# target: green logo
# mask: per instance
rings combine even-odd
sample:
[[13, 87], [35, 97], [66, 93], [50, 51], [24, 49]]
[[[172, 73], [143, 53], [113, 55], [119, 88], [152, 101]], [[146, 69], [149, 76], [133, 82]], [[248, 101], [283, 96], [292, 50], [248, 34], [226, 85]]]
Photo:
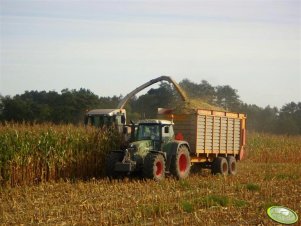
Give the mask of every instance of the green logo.
[[280, 206], [273, 206], [269, 208], [268, 207], [267, 213], [270, 218], [275, 221], [282, 224], [293, 224], [297, 222], [298, 220], [298, 215], [292, 210], [286, 207]]

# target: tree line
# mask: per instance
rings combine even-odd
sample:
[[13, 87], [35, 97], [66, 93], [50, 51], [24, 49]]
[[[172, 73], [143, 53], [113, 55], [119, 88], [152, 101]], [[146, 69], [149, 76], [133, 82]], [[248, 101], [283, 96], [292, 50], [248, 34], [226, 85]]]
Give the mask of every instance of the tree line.
[[[116, 108], [123, 96], [103, 97], [99, 97], [89, 90], [82, 88], [78, 90], [73, 90], [65, 89], [58, 93], [54, 91], [27, 91], [20, 95], [0, 97], [0, 121], [29, 122], [34, 123], [51, 122], [56, 124], [63, 123], [70, 123], [75, 124], [82, 123], [87, 110], [97, 108]], [[247, 130], [260, 132], [292, 135], [301, 134], [301, 102], [295, 103], [296, 102], [287, 103], [280, 108], [268, 106], [264, 108], [258, 106], [254, 104], [248, 104], [241, 101], [237, 91], [228, 85], [222, 86], [213, 86], [203, 79], [199, 84], [184, 78], [179, 84], [185, 91], [190, 98], [201, 100], [213, 106], [220, 107], [228, 111], [243, 112], [247, 114]], [[150, 89], [146, 94], [132, 98], [126, 107], [128, 118], [136, 120], [140, 118], [151, 117], [156, 117], [157, 112], [157, 108], [162, 107], [173, 108], [180, 100], [177, 93], [169, 83], [162, 82], [159, 87]]]

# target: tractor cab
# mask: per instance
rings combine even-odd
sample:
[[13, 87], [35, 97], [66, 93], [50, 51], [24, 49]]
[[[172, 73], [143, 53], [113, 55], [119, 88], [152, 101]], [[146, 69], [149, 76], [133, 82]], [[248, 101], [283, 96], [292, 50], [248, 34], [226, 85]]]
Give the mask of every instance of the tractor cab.
[[174, 139], [174, 138], [173, 122], [166, 120], [148, 119], [146, 120], [140, 120], [138, 123], [136, 131], [135, 140], [138, 141], [146, 140], [150, 140], [156, 143], [162, 144]]

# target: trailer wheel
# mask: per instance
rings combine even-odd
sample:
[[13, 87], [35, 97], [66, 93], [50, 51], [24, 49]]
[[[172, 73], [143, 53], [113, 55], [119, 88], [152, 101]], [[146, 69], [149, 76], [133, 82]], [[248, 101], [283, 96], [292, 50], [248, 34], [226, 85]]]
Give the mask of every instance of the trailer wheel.
[[123, 157], [124, 154], [121, 152], [110, 152], [106, 159], [105, 164], [105, 172], [107, 177], [109, 177], [109, 179], [115, 179], [122, 175], [118, 173], [114, 171], [115, 164], [118, 162], [122, 161]]
[[227, 175], [229, 170], [228, 167], [228, 163], [226, 158], [222, 157], [217, 157], [214, 161], [212, 165], [212, 173], [214, 174], [218, 174]]
[[186, 145], [181, 145], [178, 149], [177, 154], [172, 158], [170, 167], [170, 171], [173, 175], [179, 179], [183, 179], [189, 176], [191, 166], [190, 159], [190, 154]]
[[226, 157], [228, 164], [228, 169], [229, 167], [228, 172], [230, 175], [236, 175], [237, 173], [236, 159], [232, 156], [227, 156], [227, 159]]
[[143, 176], [146, 178], [153, 179], [157, 181], [163, 180], [165, 177], [165, 161], [164, 157], [160, 154], [148, 153], [144, 160], [143, 169]]

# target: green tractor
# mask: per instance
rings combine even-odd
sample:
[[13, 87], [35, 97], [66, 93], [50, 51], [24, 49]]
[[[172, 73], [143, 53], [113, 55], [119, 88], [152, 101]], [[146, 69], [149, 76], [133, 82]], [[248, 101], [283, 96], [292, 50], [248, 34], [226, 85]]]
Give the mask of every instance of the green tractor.
[[116, 178], [120, 178], [126, 175], [131, 175], [135, 174], [142, 175], [143, 178], [153, 179], [157, 181], [164, 179], [167, 172], [179, 179], [185, 179], [189, 174], [191, 165], [190, 158], [190, 150], [189, 145], [186, 141], [180, 140], [175, 140], [175, 136], [173, 128], [173, 122], [166, 120], [149, 119], [139, 121], [135, 126], [133, 123], [132, 133], [132, 137], [128, 147], [123, 150], [119, 150], [111, 151], [107, 157], [106, 162], [106, 173], [108, 177], [112, 179]]

